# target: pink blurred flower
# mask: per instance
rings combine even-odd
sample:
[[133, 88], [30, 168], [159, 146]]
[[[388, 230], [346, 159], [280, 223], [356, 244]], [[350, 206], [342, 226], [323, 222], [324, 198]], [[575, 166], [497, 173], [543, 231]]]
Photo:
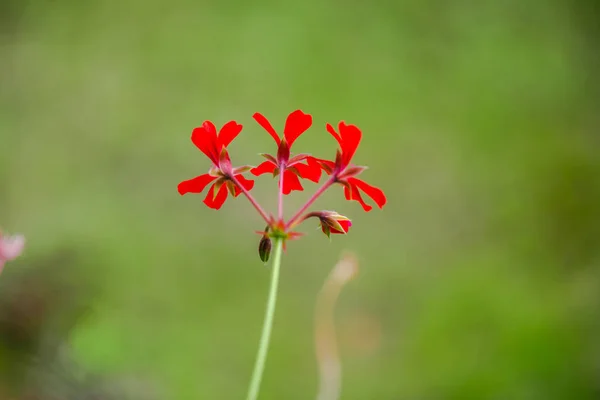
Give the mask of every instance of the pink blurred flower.
[[13, 260], [19, 256], [22, 252], [24, 248], [25, 243], [25, 239], [23, 235], [4, 235], [0, 230], [0, 274], [2, 271], [5, 263]]

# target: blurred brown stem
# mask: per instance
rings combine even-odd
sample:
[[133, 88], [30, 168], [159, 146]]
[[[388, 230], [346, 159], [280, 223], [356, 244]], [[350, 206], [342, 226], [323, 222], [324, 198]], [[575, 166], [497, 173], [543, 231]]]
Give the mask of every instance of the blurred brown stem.
[[317, 400], [337, 400], [341, 393], [341, 364], [339, 359], [335, 328], [334, 315], [335, 306], [344, 285], [352, 279], [358, 271], [358, 263], [356, 257], [352, 254], [345, 254], [337, 263], [326, 280], [318, 296], [315, 311], [315, 347], [319, 370], [320, 380]]

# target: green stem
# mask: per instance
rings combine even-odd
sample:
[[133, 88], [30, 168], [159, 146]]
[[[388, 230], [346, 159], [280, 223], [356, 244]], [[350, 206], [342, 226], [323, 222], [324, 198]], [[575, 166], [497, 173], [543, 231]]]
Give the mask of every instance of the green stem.
[[248, 393], [247, 400], [256, 400], [258, 396], [268, 350], [273, 323], [276, 302], [282, 251], [283, 239], [279, 238], [274, 238], [275, 244], [272, 272], [269, 294], [258, 352]]

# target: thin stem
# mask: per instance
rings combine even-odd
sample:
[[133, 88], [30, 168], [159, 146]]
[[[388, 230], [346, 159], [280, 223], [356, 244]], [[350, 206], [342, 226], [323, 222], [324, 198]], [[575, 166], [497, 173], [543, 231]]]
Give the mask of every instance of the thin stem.
[[247, 400], [256, 400], [258, 396], [268, 350], [269, 342], [272, 329], [277, 296], [277, 291], [281, 261], [283, 240], [279, 238], [275, 238], [275, 246], [270, 287], [265, 316], [260, 342], [256, 360], [252, 377], [247, 397]]
[[284, 178], [285, 165], [282, 164], [280, 167], [279, 191], [278, 206], [278, 213], [279, 221], [283, 221], [283, 200], [284, 196], [283, 192]]
[[316, 400], [335, 400], [340, 399], [342, 371], [335, 331], [334, 314], [335, 306], [343, 286], [356, 276], [358, 269], [358, 262], [354, 254], [344, 254], [330, 273], [319, 294], [315, 311], [315, 347], [320, 375], [319, 390]]
[[246, 188], [242, 185], [240, 183], [234, 175], [232, 174], [229, 178], [233, 181], [236, 186], [243, 192], [250, 202], [259, 213], [263, 219], [267, 222], [268, 225], [270, 225], [270, 219], [264, 210], [258, 203]]
[[332, 175], [308, 200], [291, 218], [286, 225], [286, 230], [290, 228], [301, 216], [317, 199], [321, 195], [336, 181], [336, 175]]

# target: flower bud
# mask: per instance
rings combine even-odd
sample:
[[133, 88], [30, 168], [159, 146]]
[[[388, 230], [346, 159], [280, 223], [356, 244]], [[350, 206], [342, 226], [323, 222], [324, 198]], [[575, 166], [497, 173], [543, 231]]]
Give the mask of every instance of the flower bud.
[[323, 231], [329, 238], [331, 234], [346, 234], [349, 230], [352, 225], [352, 223], [350, 219], [333, 211], [321, 211], [319, 212], [314, 212], [307, 215], [307, 217], [314, 216], [319, 218], [322, 231]]
[[259, 243], [259, 249], [258, 247], [259, 255], [260, 259], [266, 264], [268, 261], [272, 247], [272, 243], [271, 240], [268, 235], [265, 234], [261, 239]]

